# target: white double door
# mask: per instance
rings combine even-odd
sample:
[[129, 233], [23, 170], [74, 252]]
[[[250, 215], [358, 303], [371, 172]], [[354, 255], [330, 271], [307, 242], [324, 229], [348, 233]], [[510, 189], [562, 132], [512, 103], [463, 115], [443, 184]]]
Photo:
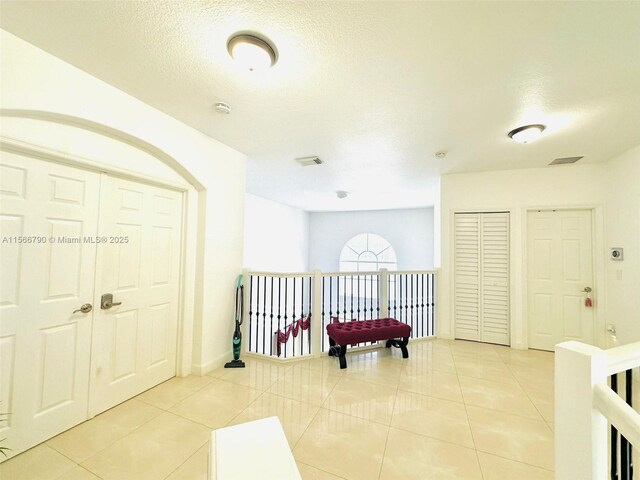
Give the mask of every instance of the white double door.
[[[0, 436], [15, 455], [175, 375], [179, 292], [182, 196], [180, 192], [62, 165], [2, 152], [0, 159], [0, 248], [1, 255], [0, 314], [0, 412], [9, 412], [8, 421], [0, 424]], [[101, 296], [113, 294], [112, 308], [101, 308]], [[92, 305], [90, 311], [79, 311], [84, 304]]]
[[[529, 327], [529, 348], [553, 350], [556, 344], [568, 340], [574, 340], [594, 344], [594, 310], [595, 306], [592, 241], [592, 214], [590, 210], [548, 210], [528, 212], [528, 234], [527, 247], [528, 255], [527, 272], [528, 321]], [[591, 307], [587, 303], [587, 288], [591, 290]]]

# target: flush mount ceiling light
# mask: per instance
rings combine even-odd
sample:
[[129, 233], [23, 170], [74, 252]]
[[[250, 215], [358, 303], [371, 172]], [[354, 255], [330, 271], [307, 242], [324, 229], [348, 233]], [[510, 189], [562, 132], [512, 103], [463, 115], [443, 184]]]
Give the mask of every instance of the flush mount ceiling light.
[[277, 57], [275, 49], [268, 41], [253, 34], [235, 34], [228, 40], [227, 48], [230, 56], [244, 68], [248, 69], [249, 71], [262, 70], [269, 68], [275, 64]]
[[337, 198], [342, 199], [346, 198], [348, 196], [348, 192], [344, 191], [336, 191], [336, 194]]
[[225, 114], [229, 114], [231, 111], [231, 106], [228, 104], [223, 102], [219, 102], [215, 104], [215, 109], [218, 113]]
[[518, 143], [528, 143], [538, 138], [542, 133], [545, 130], [546, 126], [541, 124], [533, 124], [519, 127], [509, 132], [508, 136]]

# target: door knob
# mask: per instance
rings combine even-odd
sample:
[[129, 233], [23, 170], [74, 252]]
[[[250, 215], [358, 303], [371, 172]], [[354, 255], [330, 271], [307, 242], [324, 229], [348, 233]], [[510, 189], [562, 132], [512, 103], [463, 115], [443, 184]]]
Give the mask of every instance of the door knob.
[[73, 314], [78, 313], [78, 312], [87, 313], [91, 312], [92, 308], [93, 308], [91, 304], [87, 303], [85, 304], [84, 304], [78, 309], [73, 311]]
[[109, 293], [107, 293], [102, 295], [101, 300], [101, 309], [105, 309], [103, 310], [109, 309], [115, 306], [121, 305], [122, 302], [113, 302], [113, 294]]
[[588, 293], [592, 292], [592, 288], [590, 287], [585, 287], [582, 291], [586, 293]]

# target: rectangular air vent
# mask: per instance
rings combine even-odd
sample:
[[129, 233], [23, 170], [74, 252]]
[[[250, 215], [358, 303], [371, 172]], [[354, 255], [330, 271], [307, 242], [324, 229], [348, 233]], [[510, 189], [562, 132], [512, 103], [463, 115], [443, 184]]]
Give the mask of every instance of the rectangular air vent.
[[583, 156], [577, 156], [575, 157], [571, 157], [557, 158], [552, 161], [549, 165], [555, 165], [572, 164], [583, 158]]
[[296, 158], [295, 160], [302, 166], [306, 166], [319, 165], [323, 163], [321, 159], [319, 157], [315, 156], [309, 156], [311, 157], [306, 157]]

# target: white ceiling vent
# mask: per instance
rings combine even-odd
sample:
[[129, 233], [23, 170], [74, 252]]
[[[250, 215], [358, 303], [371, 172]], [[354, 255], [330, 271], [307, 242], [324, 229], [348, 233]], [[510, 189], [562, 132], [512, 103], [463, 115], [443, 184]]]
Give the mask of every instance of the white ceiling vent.
[[555, 165], [572, 164], [583, 158], [583, 156], [576, 156], [574, 157], [569, 157], [557, 158], [548, 164], [550, 165]]
[[319, 165], [323, 163], [321, 159], [319, 157], [315, 156], [309, 156], [311, 157], [306, 157], [296, 158], [295, 160], [302, 166], [306, 166]]

